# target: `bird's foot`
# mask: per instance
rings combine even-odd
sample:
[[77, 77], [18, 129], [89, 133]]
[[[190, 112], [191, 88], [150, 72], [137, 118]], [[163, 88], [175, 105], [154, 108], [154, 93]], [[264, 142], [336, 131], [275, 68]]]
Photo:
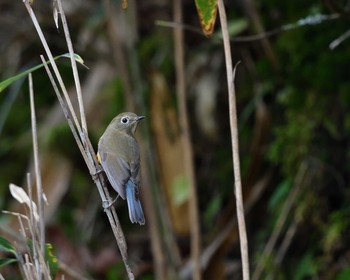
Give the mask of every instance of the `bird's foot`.
[[111, 201], [109, 200], [104, 200], [102, 204], [102, 206], [105, 210], [110, 208], [117, 200], [119, 198], [119, 194], [115, 199]]
[[99, 174], [103, 172], [104, 171], [102, 167], [100, 166], [102, 165], [97, 165], [96, 168], [95, 173], [91, 173], [91, 175], [94, 181], [97, 180]]

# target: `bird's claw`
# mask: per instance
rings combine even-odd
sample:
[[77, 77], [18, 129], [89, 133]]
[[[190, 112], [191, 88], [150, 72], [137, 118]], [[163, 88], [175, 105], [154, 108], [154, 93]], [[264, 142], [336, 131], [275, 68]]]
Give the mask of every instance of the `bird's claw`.
[[104, 200], [102, 204], [102, 208], [103, 207], [105, 211], [111, 207], [117, 200], [119, 198], [119, 194], [115, 199], [110, 202], [110, 200]]
[[99, 165], [97, 165], [95, 171], [95, 173], [91, 173], [92, 178], [95, 180], [97, 179], [98, 175], [104, 171], [102, 167]]

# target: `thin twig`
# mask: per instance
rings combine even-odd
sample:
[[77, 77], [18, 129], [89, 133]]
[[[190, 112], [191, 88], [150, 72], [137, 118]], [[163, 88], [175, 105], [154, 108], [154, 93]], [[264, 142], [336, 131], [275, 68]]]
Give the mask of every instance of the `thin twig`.
[[[20, 213], [18, 213], [5, 210], [2, 210], [2, 213], [15, 216], [15, 218], [16, 216], [18, 220], [23, 219], [27, 220], [26, 221], [30, 219], [25, 215]], [[23, 233], [24, 229], [23, 225], [21, 225], [23, 224], [19, 222], [20, 226], [20, 228], [23, 228], [23, 230], [20, 230], [20, 233]], [[22, 234], [24, 237], [26, 236]]]
[[38, 213], [40, 218], [38, 223], [39, 227], [39, 235], [40, 249], [43, 256], [45, 252], [45, 232], [44, 217], [43, 198], [42, 181], [40, 169], [39, 159], [38, 146], [37, 133], [36, 118], [34, 100], [34, 96], [32, 76], [33, 75], [29, 74], [29, 87], [30, 97], [31, 119], [33, 148], [35, 175], [36, 187], [37, 193]]
[[350, 37], [350, 30], [348, 30], [336, 39], [330, 43], [329, 47], [332, 51], [333, 50], [337, 47], [344, 41], [348, 38]]
[[57, 79], [60, 85], [62, 91], [64, 95], [70, 112], [73, 118], [75, 126], [77, 127], [80, 136], [82, 134], [80, 125], [77, 118], [72, 104], [68, 95], [68, 93], [64, 84], [56, 63], [51, 52], [41, 28], [39, 23], [31, 6], [29, 2], [29, 0], [24, 0], [24, 3], [35, 27], [42, 44], [49, 59]]
[[[65, 117], [71, 130], [71, 131], [80, 151], [87, 165], [90, 167], [89, 162], [86, 155], [78, 134], [74, 125], [72, 121], [71, 116], [65, 102], [64, 101], [60, 93], [56, 83], [54, 79], [50, 69], [43, 55], [40, 56], [40, 57], [42, 61], [55, 93], [63, 111]], [[90, 173], [92, 174], [94, 170], [90, 168], [89, 169]]]
[[229, 37], [228, 31], [226, 14], [223, 0], [218, 0], [218, 7], [222, 31], [226, 65], [228, 88], [229, 100], [230, 122], [231, 135], [232, 147], [233, 161], [235, 184], [234, 192], [236, 196], [236, 200], [237, 216], [240, 240], [240, 245], [242, 261], [243, 279], [248, 280], [249, 278], [249, 264], [248, 245], [244, 213], [242, 189], [241, 181], [239, 153], [238, 132], [237, 117], [235, 93], [234, 82], [235, 70], [232, 69], [232, 60]]
[[15, 213], [11, 212], [3, 211], [5, 213], [9, 213], [14, 215], [17, 216], [18, 221], [20, 226], [20, 232], [25, 241], [27, 239], [26, 232], [24, 228], [24, 226], [22, 220], [23, 219], [28, 221], [29, 220], [28, 217], [19, 213]]
[[[42, 31], [28, 0], [24, 0], [24, 3], [27, 9], [44, 47], [61, 89], [65, 98], [65, 103], [63, 100], [47, 64], [43, 62], [50, 78], [52, 84], [62, 107], [65, 116], [71, 129], [82, 155], [88, 167], [90, 172], [93, 176], [93, 178], [99, 192], [103, 204], [109, 204], [110, 198], [108, 191], [103, 185], [103, 181], [102, 174], [97, 174], [97, 170], [99, 165], [97, 159], [96, 154], [87, 135], [82, 130], [78, 121], [69, 96], [57, 67]], [[134, 279], [134, 276], [128, 262], [127, 249], [123, 232], [116, 213], [113, 206], [104, 209], [110, 223], [112, 230], [117, 242], [129, 279]], [[70, 115], [73, 117], [74, 125], [72, 124]], [[65, 13], [62, 9], [60, 13]], [[82, 104], [80, 104], [81, 108]]]
[[25, 279], [29, 280], [33, 280], [35, 279], [31, 276], [33, 276], [31, 272], [31, 267], [28, 254], [25, 254], [24, 257], [25, 259], [23, 268], [24, 268], [25, 275], [26, 275]]
[[[36, 278], [40, 280], [44, 276], [45, 279], [51, 279], [48, 270], [45, 259], [45, 232], [43, 200], [44, 200], [43, 196], [42, 181], [39, 162], [38, 143], [36, 118], [34, 100], [34, 95], [32, 75], [30, 72], [29, 77], [30, 107], [31, 111], [32, 130], [33, 146], [34, 162], [35, 172], [38, 209], [39, 221], [36, 221], [33, 216], [33, 201], [31, 195], [32, 190], [29, 173], [27, 177], [28, 179], [29, 194], [30, 198], [30, 204], [29, 206], [31, 215], [29, 220], [28, 225], [31, 230], [31, 233], [33, 237], [32, 242], [33, 257], [33, 261], [35, 265], [37, 273]], [[36, 231], [39, 227], [39, 232]]]
[[175, 28], [173, 29], [180, 28], [193, 32], [203, 36], [205, 36], [200, 28], [190, 25], [179, 22], [170, 21], [160, 20], [156, 20], [155, 23], [155, 25], [162, 27]]
[[[53, 87], [61, 106], [70, 128], [78, 146], [81, 153], [89, 169], [91, 174], [95, 174], [96, 172], [92, 166], [90, 160], [88, 159], [89, 155], [94, 161], [96, 167], [98, 165], [96, 157], [91, 144], [90, 140], [87, 138], [85, 150], [78, 135], [73, 123], [72, 122], [67, 108], [54, 80], [50, 70], [43, 56], [41, 56], [44, 65]], [[127, 248], [124, 235], [119, 222], [114, 206], [105, 209], [106, 213], [120, 250], [128, 275], [129, 279], [135, 279], [131, 269], [127, 259]], [[107, 190], [103, 188], [102, 180], [104, 180], [99, 176], [95, 176], [94, 180], [100, 195], [103, 202], [109, 205], [110, 197]]]
[[335, 19], [339, 19], [340, 15], [338, 14], [322, 15], [324, 14], [318, 14], [314, 15], [311, 15], [301, 19], [293, 23], [289, 23], [268, 31], [248, 36], [244, 36], [240, 37], [238, 36], [231, 39], [231, 42], [239, 43], [248, 42], [252, 42], [265, 39], [266, 38], [276, 35], [280, 33], [287, 32], [297, 28], [301, 28], [301, 27], [320, 24], [326, 21], [335, 20]]
[[40, 265], [38, 258], [38, 251], [36, 250], [37, 246], [34, 245], [37, 241], [37, 237], [34, 232], [34, 231], [36, 227], [32, 227], [38, 223], [39, 222], [34, 219], [33, 210], [32, 188], [30, 173], [27, 173], [27, 178], [28, 194], [30, 201], [29, 207], [30, 217], [28, 222], [29, 228], [31, 234], [32, 242], [32, 249], [33, 261], [35, 266], [37, 279], [41, 279], [42, 275], [41, 276]]
[[[281, 33], [290, 31], [294, 29], [306, 26], [315, 25], [323, 23], [323, 22], [338, 19], [340, 18], [340, 14], [331, 14], [329, 15], [318, 14], [314, 15], [311, 15], [301, 19], [293, 23], [289, 23], [268, 31], [252, 35], [244, 36], [236, 36], [230, 39], [231, 42], [237, 43], [252, 42], [262, 40]], [[205, 36], [203, 32], [200, 28], [190, 25], [179, 22], [159, 20], [155, 20], [155, 25], [162, 27], [171, 28], [181, 28], [185, 30]], [[342, 39], [344, 35], [350, 31], [348, 31], [331, 43], [330, 48], [332, 49], [340, 45], [336, 41], [341, 38], [340, 44], [343, 41]], [[335, 46], [331, 47], [334, 42]]]
[[62, 2], [61, 0], [57, 0], [60, 15], [61, 15], [62, 24], [65, 35], [68, 48], [70, 55], [71, 64], [77, 93], [79, 107], [82, 126], [83, 131], [87, 134], [87, 127], [85, 114], [84, 105], [83, 101], [82, 96], [81, 86], [78, 72], [75, 58], [74, 56], [74, 52], [69, 30], [64, 11], [63, 12]]
[[[91, 174], [96, 174], [96, 166], [98, 166], [98, 162], [94, 151], [91, 144], [91, 143], [87, 136], [85, 142], [85, 146], [84, 148], [75, 127], [71, 120], [69, 111], [58, 89], [57, 85], [45, 60], [43, 56], [41, 56], [44, 65], [53, 87], [62, 108], [70, 128], [78, 146], [80, 151]], [[124, 235], [118, 218], [115, 210], [114, 206], [105, 209], [106, 214], [110, 223], [111, 227], [117, 242], [129, 279], [134, 279], [134, 276], [128, 262], [127, 252], [127, 248]], [[110, 198], [109, 194], [107, 189], [104, 189], [102, 181], [102, 177], [99, 175], [94, 177], [94, 181], [96, 185], [103, 203], [109, 204]], [[82, 136], [84, 134], [79, 134]]]
[[297, 220], [295, 219], [293, 223], [291, 224], [286, 232], [285, 236], [279, 249], [277, 252], [275, 259], [275, 263], [276, 265], [280, 265], [282, 262], [291, 243], [297, 231], [298, 227], [299, 224]]
[[[186, 107], [186, 93], [185, 78], [184, 55], [184, 44], [183, 29], [178, 28], [174, 29], [175, 53], [176, 79], [176, 83], [179, 108], [179, 115], [182, 131], [181, 136], [184, 149], [184, 162], [190, 189], [189, 205], [190, 209], [191, 233], [191, 254], [194, 265], [193, 274], [193, 279], [197, 280], [201, 279], [200, 260], [200, 250], [201, 239], [200, 232], [198, 206], [196, 188], [196, 184], [193, 161], [193, 155], [190, 130], [188, 120], [189, 119]], [[174, 1], [174, 17], [175, 21], [182, 22], [182, 1]]]

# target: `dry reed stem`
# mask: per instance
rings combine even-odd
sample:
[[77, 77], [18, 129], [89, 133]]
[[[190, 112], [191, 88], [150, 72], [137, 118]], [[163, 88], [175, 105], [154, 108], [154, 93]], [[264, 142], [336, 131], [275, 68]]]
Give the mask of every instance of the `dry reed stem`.
[[[41, 57], [46, 70], [61, 106], [68, 123], [82, 155], [91, 173], [92, 174], [96, 174], [96, 166], [98, 166], [97, 159], [92, 147], [90, 140], [86, 138], [85, 148], [82, 144], [75, 127], [70, 118], [68, 110], [50, 70], [44, 58], [45, 57]], [[127, 246], [125, 240], [124, 234], [120, 225], [114, 206], [105, 209], [106, 214], [110, 223], [111, 227], [117, 242], [129, 279], [134, 279], [134, 276], [128, 262], [127, 253]], [[93, 176], [94, 180], [103, 203], [109, 205], [111, 200], [107, 188], [102, 184], [103, 179], [100, 174]], [[96, 165], [94, 166], [91, 165], [91, 161], [88, 159], [89, 155]]]
[[240, 245], [242, 262], [243, 280], [249, 280], [249, 264], [248, 245], [244, 213], [242, 189], [241, 177], [240, 170], [239, 147], [238, 134], [237, 115], [234, 83], [235, 69], [232, 69], [232, 59], [230, 45], [230, 41], [228, 31], [226, 14], [223, 0], [218, 0], [218, 7], [222, 32], [225, 55], [227, 77], [229, 101], [230, 123], [232, 147], [233, 161], [235, 184], [234, 192], [236, 196], [236, 202], [238, 226], [240, 239]]
[[[28, 225], [29, 223], [29, 228], [31, 235], [33, 245], [35, 241], [36, 243], [36, 237], [39, 236], [34, 233], [34, 229], [36, 229], [36, 227], [32, 227], [33, 223], [37, 223], [34, 219], [34, 217], [32, 203], [30, 203], [29, 206], [30, 213], [29, 220]], [[41, 278], [40, 265], [38, 261], [38, 253], [36, 249], [36, 246], [33, 246], [32, 251], [34, 266], [35, 264], [36, 274], [37, 278], [40, 279]], [[32, 196], [32, 187], [30, 173], [27, 173], [27, 177], [28, 195], [31, 202], [33, 201]], [[30, 74], [30, 79], [28, 80], [31, 80], [31, 76]]]
[[43, 196], [42, 181], [39, 160], [38, 143], [36, 119], [34, 100], [34, 93], [32, 76], [33, 75], [29, 74], [29, 86], [30, 100], [31, 116], [32, 136], [33, 146], [34, 164], [35, 172], [36, 190], [37, 194], [38, 212], [40, 218], [38, 223], [40, 236], [39, 237], [41, 253], [44, 254], [45, 252], [45, 230], [44, 219]]
[[[70, 99], [58, 69], [44, 35], [28, 0], [25, 0], [24, 3], [40, 38], [55, 74], [61, 89], [65, 98], [65, 103], [63, 100], [56, 84], [47, 64], [43, 59], [43, 61], [56, 94], [59, 100], [65, 115], [80, 150], [98, 189], [103, 205], [109, 204], [110, 198], [108, 191], [103, 185], [103, 179], [101, 174], [97, 174], [98, 167], [99, 165], [90, 141], [86, 134], [83, 132], [78, 121]], [[117, 215], [113, 206], [112, 207], [104, 208], [117, 242], [129, 279], [134, 279], [134, 276], [128, 262], [127, 253], [127, 247], [125, 241], [124, 234], [121, 228]], [[70, 120], [72, 115], [74, 123], [74, 125]], [[79, 103], [80, 108], [83, 108], [83, 104]], [[78, 102], [82, 102], [82, 100], [78, 98]], [[61, 14], [65, 11], [61, 10]], [[84, 146], [81, 146], [83, 142]]]
[[81, 86], [78, 72], [77, 67], [76, 61], [74, 57], [74, 52], [68, 26], [63, 8], [61, 0], [57, 0], [58, 7], [61, 18], [63, 28], [66, 39], [67, 45], [70, 55], [71, 64], [74, 78], [78, 101], [80, 113], [81, 121], [83, 132], [88, 133], [87, 128], [85, 113], [82, 96]]

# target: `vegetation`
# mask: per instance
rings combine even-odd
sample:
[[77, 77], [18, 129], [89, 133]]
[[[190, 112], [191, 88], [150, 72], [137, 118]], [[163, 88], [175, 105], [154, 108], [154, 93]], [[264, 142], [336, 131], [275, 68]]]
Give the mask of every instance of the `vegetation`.
[[[2, 213], [0, 217], [0, 278], [18, 279], [45, 267], [42, 274], [43, 279], [67, 277], [74, 279], [117, 279], [129, 277], [128, 264], [137, 279], [191, 279], [196, 269], [193, 251], [193, 202], [198, 205], [197, 224], [201, 275], [206, 279], [242, 279], [242, 265], [236, 214], [227, 82], [220, 20], [216, 19], [214, 33], [208, 37], [203, 35], [196, 5], [203, 1], [182, 1], [182, 22], [177, 22], [175, 1], [106, 1], [63, 2], [75, 53], [85, 60], [78, 67], [89, 137], [95, 150], [99, 138], [112, 118], [122, 111], [132, 111], [146, 116], [136, 135], [141, 148], [142, 172], [142, 201], [146, 215], [146, 226], [130, 224], [125, 201], [118, 199], [115, 206], [128, 248], [128, 260], [123, 262], [123, 250], [113, 235], [94, 181], [102, 179], [103, 174], [91, 176], [68, 125], [46, 71], [42, 68], [32, 72], [37, 124], [42, 185], [48, 204], [44, 203], [45, 243], [40, 238], [40, 228], [33, 217], [36, 207], [40, 208], [36, 195], [35, 165], [33, 158], [30, 98], [26, 75], [0, 90], [0, 209], [22, 214], [22, 227], [16, 214]], [[350, 133], [350, 81], [347, 74], [350, 51], [347, 16], [347, 6], [334, 1], [269, 1], [263, 3], [230, 1], [225, 2], [234, 65], [239, 61], [235, 79], [243, 194], [252, 279], [350, 279], [349, 223], [350, 209], [349, 177], [350, 165], [349, 137]], [[45, 53], [22, 0], [1, 4], [0, 82], [42, 63], [40, 56]], [[54, 57], [69, 53], [59, 13], [58, 31], [52, 14], [55, 9], [46, 1], [35, 0], [32, 5]], [[186, 107], [192, 158], [186, 156], [186, 145], [183, 140], [183, 113], [179, 99], [179, 59], [184, 65]], [[74, 79], [69, 58], [57, 58], [56, 62], [75, 109], [79, 113]], [[178, 55], [174, 30], [184, 32], [184, 58]], [[18, 198], [8, 189], [11, 183], [21, 186], [26, 194]], [[28, 269], [28, 264], [34, 264], [35, 270]], [[194, 172], [192, 180], [188, 165]]]

